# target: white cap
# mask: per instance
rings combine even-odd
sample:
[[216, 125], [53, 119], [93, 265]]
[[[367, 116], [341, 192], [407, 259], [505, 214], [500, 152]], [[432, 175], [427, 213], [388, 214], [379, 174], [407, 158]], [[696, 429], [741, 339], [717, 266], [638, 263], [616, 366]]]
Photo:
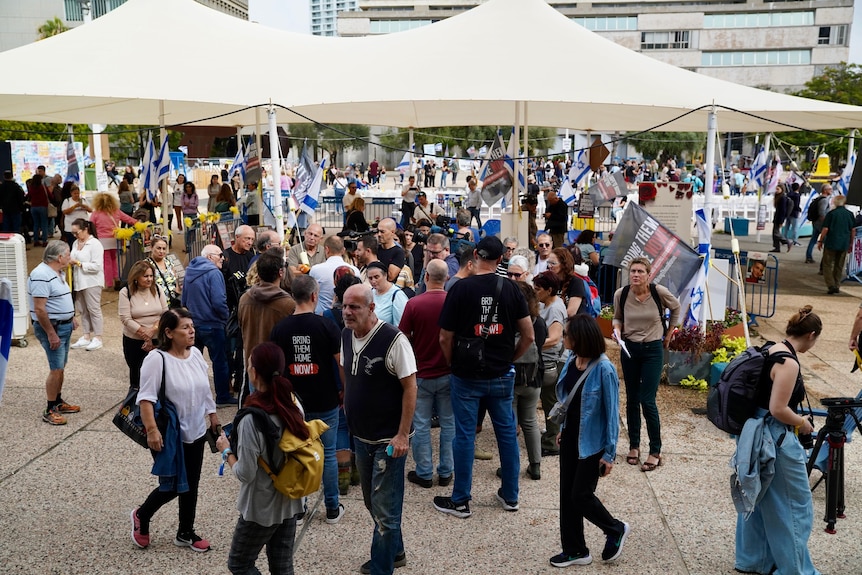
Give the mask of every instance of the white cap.
[[584, 263], [574, 265], [574, 271], [576, 275], [587, 277], [589, 270], [589, 266], [585, 263]]

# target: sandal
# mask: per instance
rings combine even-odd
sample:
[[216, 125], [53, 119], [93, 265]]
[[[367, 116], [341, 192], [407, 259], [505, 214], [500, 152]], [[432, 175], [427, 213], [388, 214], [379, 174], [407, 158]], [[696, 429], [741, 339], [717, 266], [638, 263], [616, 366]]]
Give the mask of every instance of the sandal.
[[[637, 465], [640, 463], [639, 456], [639, 449], [635, 448], [630, 449], [629, 455], [626, 458], [626, 462], [630, 465]], [[634, 451], [635, 455], [631, 455]]]
[[651, 454], [647, 457], [651, 457], [656, 459], [656, 462], [654, 463], [646, 461], [642, 464], [641, 469], [642, 472], [648, 472], [654, 470], [661, 465], [662, 460], [660, 454]]

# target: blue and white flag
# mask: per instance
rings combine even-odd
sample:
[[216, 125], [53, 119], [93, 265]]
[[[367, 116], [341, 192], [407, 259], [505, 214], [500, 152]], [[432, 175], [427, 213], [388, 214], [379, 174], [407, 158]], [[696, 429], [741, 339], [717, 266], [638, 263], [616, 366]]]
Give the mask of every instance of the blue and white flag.
[[297, 205], [301, 208], [308, 192], [311, 184], [316, 174], [314, 164], [309, 154], [307, 146], [307, 141], [303, 145], [299, 163], [296, 169], [295, 176], [296, 183], [294, 187], [293, 195]]
[[410, 152], [405, 152], [400, 162], [397, 167], [398, 172], [402, 174], [408, 174], [410, 170]]
[[171, 170], [171, 163], [168, 138], [167, 134], [161, 144], [159, 154], [154, 164], [154, 166], [156, 173], [156, 186], [169, 177]]
[[74, 147], [74, 143], [72, 138], [70, 135], [67, 145], [66, 155], [67, 165], [67, 174], [64, 181], [71, 181], [80, 184], [80, 171]]
[[764, 187], [764, 179], [767, 172], [768, 164], [767, 154], [765, 148], [761, 146], [758, 153], [755, 157], [749, 172], [748, 191], [754, 191]]
[[246, 162], [241, 138], [238, 142], [238, 149], [230, 168], [230, 178], [238, 172], [241, 182], [241, 186], [244, 186], [246, 167]]
[[681, 299], [682, 308], [687, 311], [683, 322], [685, 326], [701, 325], [705, 326], [706, 314], [708, 303], [706, 296], [711, 244], [711, 227], [707, 220], [704, 210], [700, 209], [695, 212], [698, 235], [698, 253], [703, 258], [702, 264], [683, 293]]
[[[514, 192], [518, 195], [526, 191], [526, 184], [525, 175], [522, 166], [522, 160], [517, 160], [517, 165], [515, 158], [520, 157], [517, 139], [514, 126], [511, 133], [506, 155], [506, 167], [509, 172], [509, 176], [514, 183], [516, 172], [518, 176], [517, 180], [518, 185]], [[502, 208], [506, 209], [507, 206], [515, 204], [512, 199], [513, 190], [511, 190], [503, 197]]]
[[149, 201], [154, 201], [158, 194], [158, 187], [156, 179], [156, 171], [154, 167], [155, 155], [155, 149], [151, 131], [148, 135], [148, 140], [143, 159], [141, 169], [141, 175], [140, 179], [141, 191], [146, 194]]
[[11, 281], [5, 277], [0, 280], [0, 401], [2, 398], [11, 347], [14, 315], [12, 285]]
[[776, 154], [775, 159], [775, 167], [771, 174], [767, 189], [767, 194], [775, 194], [777, 186], [780, 182], [781, 178], [783, 174], [783, 167], [779, 157]]
[[495, 140], [484, 158], [479, 177], [482, 182], [482, 198], [488, 206], [493, 205], [508, 194], [513, 186], [512, 172], [507, 163], [507, 155], [500, 130], [498, 130]]
[[561, 187], [559, 194], [561, 199], [569, 206], [574, 206], [576, 202], [576, 195], [575, 190], [577, 186], [584, 177], [588, 175], [591, 169], [589, 162], [589, 152], [585, 149], [580, 149]]
[[323, 176], [325, 172], [325, 166], [326, 162], [324, 158], [318, 167], [303, 199], [300, 205], [301, 210], [311, 215], [314, 214], [319, 205], [319, 196], [323, 181]]
[[846, 196], [848, 193], [851, 179], [854, 169], [856, 161], [856, 153], [854, 149], [849, 160], [842, 173], [841, 177], [837, 183], [837, 187], [841, 194]]

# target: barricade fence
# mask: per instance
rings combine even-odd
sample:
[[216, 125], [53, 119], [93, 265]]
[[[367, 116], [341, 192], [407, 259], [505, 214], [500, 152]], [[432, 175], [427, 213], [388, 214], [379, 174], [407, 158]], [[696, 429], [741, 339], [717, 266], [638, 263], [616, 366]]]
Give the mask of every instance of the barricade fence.
[[[742, 251], [740, 255], [740, 262], [745, 293], [746, 310], [752, 325], [757, 325], [757, 317], [770, 318], [775, 314], [777, 289], [779, 273], [779, 261], [774, 255], [760, 252], [748, 252]], [[715, 258], [729, 261], [729, 271], [728, 275], [732, 278], [736, 279], [736, 263], [730, 250], [724, 249], [715, 249]], [[740, 310], [739, 292], [736, 286], [730, 285], [727, 294], [727, 307]]]

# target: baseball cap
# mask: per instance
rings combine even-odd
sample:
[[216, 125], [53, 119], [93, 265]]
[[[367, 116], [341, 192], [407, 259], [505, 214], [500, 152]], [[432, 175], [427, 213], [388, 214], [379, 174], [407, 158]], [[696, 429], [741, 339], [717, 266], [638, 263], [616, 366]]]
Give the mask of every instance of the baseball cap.
[[427, 193], [423, 191], [419, 191], [417, 194], [417, 197], [427, 197], [426, 194]]
[[477, 255], [484, 260], [491, 260], [491, 261], [499, 259], [504, 254], [504, 245], [498, 236], [487, 236], [480, 240], [476, 247]]

